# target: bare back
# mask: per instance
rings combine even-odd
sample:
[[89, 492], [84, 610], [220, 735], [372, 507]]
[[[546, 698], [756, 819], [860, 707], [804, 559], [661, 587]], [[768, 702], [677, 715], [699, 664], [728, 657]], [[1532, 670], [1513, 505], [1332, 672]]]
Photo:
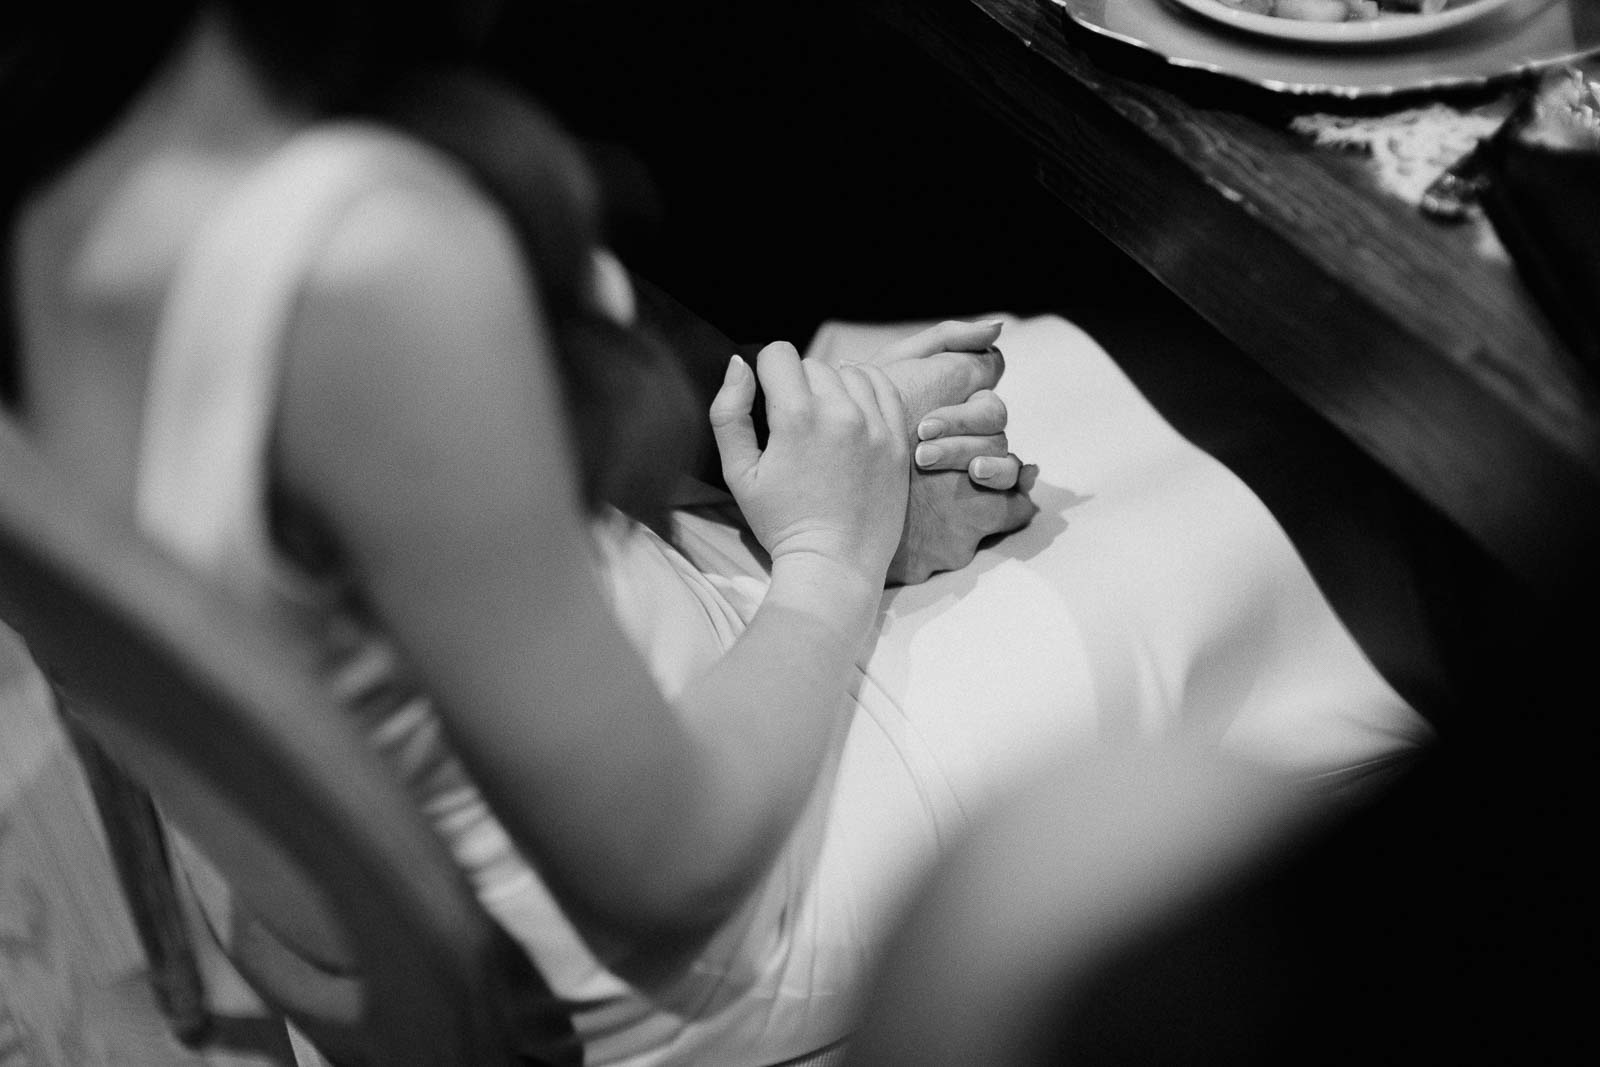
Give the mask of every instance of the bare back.
[[275, 105], [254, 75], [234, 56], [210, 21], [202, 21], [159, 77], [143, 91], [105, 136], [22, 204], [13, 233], [14, 304], [18, 313], [25, 418], [30, 432], [66, 474], [120, 506], [131, 509], [145, 382], [162, 307], [180, 258], [202, 220], [266, 154], [283, 141], [302, 120]]

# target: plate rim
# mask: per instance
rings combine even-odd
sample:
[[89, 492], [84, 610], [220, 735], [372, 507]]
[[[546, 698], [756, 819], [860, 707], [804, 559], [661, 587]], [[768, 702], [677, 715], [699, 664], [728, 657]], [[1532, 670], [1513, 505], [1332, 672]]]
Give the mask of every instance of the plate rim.
[[1178, 4], [1202, 16], [1226, 25], [1274, 39], [1332, 45], [1345, 44], [1360, 48], [1366, 44], [1411, 39], [1430, 35], [1486, 17], [1510, 0], [1474, 0], [1427, 15], [1414, 15], [1349, 22], [1331, 23], [1286, 19], [1232, 8], [1220, 0], [1173, 0]]
[[1493, 74], [1448, 75], [1395, 85], [1354, 86], [1331, 83], [1287, 81], [1251, 76], [1208, 61], [1170, 55], [1145, 41], [1079, 16], [1068, 0], [1047, 0], [1075, 25], [1092, 34], [1135, 47], [1177, 68], [1202, 72], [1283, 95], [1338, 98], [1348, 100], [1379, 100], [1393, 97], [1443, 91], [1476, 89], [1515, 80], [1552, 67], [1576, 63], [1600, 52], [1600, 44], [1556, 56], [1525, 61]]

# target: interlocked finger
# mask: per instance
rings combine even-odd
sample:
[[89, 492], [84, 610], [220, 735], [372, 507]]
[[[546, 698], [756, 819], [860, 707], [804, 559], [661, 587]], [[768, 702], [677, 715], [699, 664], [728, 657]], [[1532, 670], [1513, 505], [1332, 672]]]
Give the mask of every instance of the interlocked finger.
[[838, 379], [843, 387], [863, 413], [868, 413], [876, 417], [881, 411], [879, 400], [871, 381], [861, 370], [860, 366], [852, 364], [839, 368]]
[[1006, 505], [1006, 512], [1001, 528], [1002, 532], [1009, 532], [1025, 526], [1041, 509], [1029, 496], [1036, 481], [1039, 468], [1032, 464], [1024, 464], [1015, 482], [1014, 488], [1002, 495]]
[[992, 477], [1000, 471], [994, 464], [1006, 460], [1009, 455], [1009, 442], [1004, 432], [999, 434], [944, 437], [919, 443], [916, 447], [914, 455], [917, 467], [924, 470], [971, 470], [973, 464], [980, 460], [996, 461], [983, 464], [986, 469], [985, 477]]
[[904, 433], [908, 418], [902, 396], [891, 377], [879, 366], [862, 363], [854, 368], [871, 386], [879, 409], [897, 449], [909, 454], [910, 444]]
[[808, 360], [800, 363], [811, 392], [816, 399], [839, 400], [850, 395], [838, 371], [827, 365]]
[[939, 438], [959, 436], [986, 436], [1002, 434], [1007, 425], [1008, 413], [1003, 399], [991, 389], [980, 389], [962, 403], [939, 408], [929, 412], [918, 422], [917, 435], [919, 440], [927, 441]]
[[1012, 452], [1002, 457], [983, 456], [975, 457], [967, 467], [969, 476], [974, 483], [993, 490], [1008, 490], [1017, 485], [1023, 466], [1021, 460]]

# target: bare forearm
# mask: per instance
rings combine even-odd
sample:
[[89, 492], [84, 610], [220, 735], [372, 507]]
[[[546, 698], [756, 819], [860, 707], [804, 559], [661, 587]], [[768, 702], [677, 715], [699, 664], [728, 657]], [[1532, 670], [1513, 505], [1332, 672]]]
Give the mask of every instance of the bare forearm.
[[875, 617], [881, 584], [830, 565], [790, 559], [777, 563], [770, 592], [746, 631], [723, 658], [674, 701], [701, 761], [694, 778], [700, 785], [691, 815], [675, 820], [682, 847], [657, 857], [651, 873], [657, 891], [678, 899], [681, 913], [720, 919], [766, 871], [812, 793], [819, 772], [848, 720], [848, 698], [859, 654]]

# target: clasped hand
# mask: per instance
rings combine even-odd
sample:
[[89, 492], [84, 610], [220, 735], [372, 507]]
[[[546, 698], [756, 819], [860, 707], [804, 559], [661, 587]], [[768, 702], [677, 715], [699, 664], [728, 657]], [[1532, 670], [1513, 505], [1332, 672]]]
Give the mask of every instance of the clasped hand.
[[[826, 345], [804, 364], [786, 342], [767, 346], [758, 357], [757, 375], [740, 359], [733, 360], [710, 413], [726, 480], [758, 540], [773, 554], [819, 544], [864, 564], [881, 546], [882, 522], [899, 513], [899, 535], [884, 575], [888, 584], [912, 584], [970, 563], [983, 539], [1020, 529], [1038, 512], [1029, 495], [1038, 471], [1008, 451], [1005, 405], [994, 392], [1005, 365], [996, 346], [1002, 323], [944, 322], [862, 355]], [[771, 434], [765, 452], [759, 447], [750, 417], [758, 373], [766, 396]], [[898, 492], [889, 492], [884, 468], [899, 458]], [[874, 546], [867, 556], [851, 556], [844, 546], [856, 540]], [[916, 470], [906, 481], [906, 458], [915, 441]]]
[[[865, 364], [836, 368], [820, 361], [802, 362], [792, 345], [778, 341], [760, 350], [755, 371], [735, 355], [709, 411], [725, 481], [752, 531], [775, 562], [789, 554], [806, 554], [838, 564], [876, 583], [881, 581], [898, 543], [905, 519], [910, 451], [901, 393], [882, 369]], [[769, 434], [764, 448], [759, 445], [751, 416], [758, 376], [765, 398]]]
[[858, 357], [883, 370], [898, 389], [908, 418], [906, 436], [916, 444], [916, 472], [910, 477], [908, 505], [901, 540], [886, 576], [891, 584], [916, 584], [941, 571], [957, 569], [970, 563], [983, 539], [1016, 530], [1028, 523], [1038, 510], [1029, 497], [1038, 470], [1010, 453], [1006, 435], [1007, 411], [994, 389], [1004, 370], [1004, 360], [996, 346], [1002, 323], [946, 321], [859, 356], [826, 343], [810, 358], [840, 365]]

